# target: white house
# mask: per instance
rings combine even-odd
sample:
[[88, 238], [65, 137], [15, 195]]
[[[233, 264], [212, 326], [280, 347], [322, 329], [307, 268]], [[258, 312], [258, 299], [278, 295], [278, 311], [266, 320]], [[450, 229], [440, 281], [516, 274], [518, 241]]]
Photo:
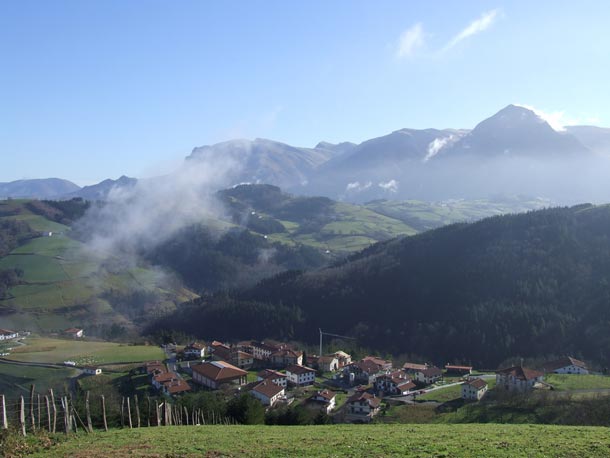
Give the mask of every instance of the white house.
[[299, 386], [303, 386], [312, 385], [315, 380], [316, 371], [313, 369], [306, 366], [293, 365], [286, 368], [286, 375], [289, 383]]
[[319, 356], [317, 363], [319, 368], [324, 372], [330, 372], [335, 371], [339, 369], [339, 360], [334, 354], [329, 356]]
[[379, 412], [380, 406], [380, 399], [366, 392], [357, 392], [349, 398], [346, 404], [347, 411], [346, 417], [346, 421], [370, 422], [373, 416]]
[[84, 335], [84, 330], [79, 328], [69, 328], [65, 330], [64, 329], [64, 334], [73, 338], [82, 338]]
[[98, 375], [102, 374], [102, 369], [98, 367], [90, 366], [85, 366], [83, 370], [85, 375]]
[[187, 358], [193, 358], [197, 359], [204, 358], [206, 354], [206, 348], [205, 344], [200, 343], [196, 342], [192, 342], [191, 344], [187, 345], [184, 349], [184, 356]]
[[377, 392], [382, 392], [386, 395], [406, 395], [417, 387], [403, 371], [396, 371], [396, 372], [389, 374], [378, 376], [375, 381], [374, 387]]
[[335, 392], [325, 389], [319, 391], [311, 396], [308, 400], [312, 403], [320, 406], [321, 410], [328, 414], [335, 408], [336, 404], [336, 394]]
[[589, 374], [588, 366], [584, 362], [571, 357], [565, 357], [543, 364], [542, 370], [546, 373], [569, 374], [581, 374], [579, 375]]
[[266, 369], [257, 373], [257, 381], [269, 380], [277, 385], [281, 386], [285, 388], [287, 387], [287, 376], [277, 371], [270, 369]]
[[6, 329], [0, 329], [0, 341], [14, 339], [18, 337], [19, 336], [18, 332]]
[[264, 380], [253, 388], [250, 392], [253, 396], [260, 400], [263, 405], [272, 407], [280, 398], [284, 397], [285, 393], [285, 388], [276, 384], [269, 380]]
[[425, 369], [418, 370], [414, 373], [414, 377], [417, 382], [428, 385], [436, 382], [442, 379], [442, 371], [436, 367], [432, 366]]
[[461, 395], [462, 399], [469, 400], [473, 400], [480, 401], [487, 391], [488, 385], [483, 379], [479, 378], [475, 378], [475, 379], [465, 382], [461, 386]]
[[532, 389], [536, 383], [542, 382], [544, 377], [543, 373], [538, 371], [520, 366], [516, 366], [496, 371], [496, 387], [503, 388], [510, 391], [526, 391]]

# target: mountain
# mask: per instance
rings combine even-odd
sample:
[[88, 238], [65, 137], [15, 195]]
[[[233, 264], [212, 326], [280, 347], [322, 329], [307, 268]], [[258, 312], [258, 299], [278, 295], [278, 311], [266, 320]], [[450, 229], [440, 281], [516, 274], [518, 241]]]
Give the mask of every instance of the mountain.
[[80, 190], [79, 186], [67, 180], [56, 178], [49, 178], [45, 179], [35, 179], [21, 180], [5, 183], [0, 183], [0, 198], [39, 198], [43, 199], [48, 198], [55, 198]]
[[598, 154], [610, 155], [610, 128], [604, 128], [593, 126], [566, 126], [566, 131], [575, 137], [584, 145], [592, 151]]
[[117, 189], [121, 188], [125, 189], [129, 189], [136, 185], [138, 179], [122, 176], [116, 180], [108, 179], [94, 185], [86, 186], [76, 191], [65, 196], [65, 198], [80, 197], [87, 200], [94, 201], [105, 200], [112, 189]]
[[317, 144], [314, 149], [327, 151], [333, 155], [342, 155], [347, 153], [354, 149], [357, 145], [355, 143], [347, 142], [343, 142], [336, 144], [331, 143], [322, 141]]
[[562, 155], [585, 154], [589, 151], [576, 137], [568, 133], [557, 132], [550, 125], [531, 110], [520, 106], [509, 105], [497, 113], [481, 122], [471, 131], [451, 147], [445, 150], [438, 158], [460, 154], [465, 154], [482, 157], [505, 156], [553, 157], [562, 157]]
[[275, 141], [263, 139], [253, 140], [233, 140], [208, 146], [196, 147], [186, 161], [202, 161], [212, 163], [222, 163], [226, 161], [233, 161], [233, 172], [229, 177], [228, 185], [240, 183], [266, 183], [281, 186], [298, 186], [306, 182], [317, 166], [325, 162], [335, 154], [331, 149], [319, 149], [299, 148]]
[[[223, 338], [236, 338], [265, 324], [245, 310], [254, 307], [287, 319], [291, 314], [300, 318], [290, 324], [291, 337], [315, 343], [319, 326], [335, 333], [356, 337], [359, 345], [396, 354], [412, 354], [442, 364], [451, 361], [473, 363], [480, 367], [495, 367], [508, 357], [543, 357], [549, 355], [574, 354], [606, 366], [610, 363], [610, 219], [610, 206], [587, 205], [548, 209], [521, 214], [493, 217], [475, 223], [451, 225], [415, 236], [400, 238], [377, 244], [328, 268], [304, 273], [290, 272], [262, 282], [256, 287], [229, 298], [194, 303], [178, 311], [164, 323], [186, 332], [197, 334], [197, 325], [210, 321], [210, 316], [226, 316]], [[241, 310], [248, 316], [248, 323], [241, 320]]]

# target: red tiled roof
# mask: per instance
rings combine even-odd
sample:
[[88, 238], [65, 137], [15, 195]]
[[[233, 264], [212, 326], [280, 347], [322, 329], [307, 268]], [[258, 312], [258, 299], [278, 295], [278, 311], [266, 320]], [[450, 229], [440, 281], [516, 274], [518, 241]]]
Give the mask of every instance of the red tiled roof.
[[208, 362], [192, 366], [192, 370], [211, 380], [217, 381], [232, 380], [247, 375], [247, 372], [223, 361], [215, 361], [211, 362]]
[[312, 372], [316, 373], [316, 370], [305, 366], [296, 365], [292, 365], [285, 369], [287, 373], [290, 372], [290, 373], [299, 375]]
[[445, 369], [449, 371], [454, 370], [460, 370], [469, 371], [473, 369], [473, 367], [472, 366], [468, 366], [454, 365], [446, 364]]
[[427, 368], [429, 366], [426, 364], [419, 364], [406, 362], [403, 366], [403, 369], [408, 370], [423, 370]]
[[347, 403], [359, 402], [363, 400], [368, 402], [370, 406], [375, 407], [379, 406], [381, 400], [373, 395], [367, 392], [357, 392], [348, 399]]
[[313, 397], [321, 397], [327, 400], [328, 401], [332, 400], [336, 395], [336, 393], [330, 390], [325, 389], [325, 390], [318, 391], [317, 393], [312, 396]]
[[516, 366], [507, 368], [496, 371], [497, 374], [507, 375], [511, 375], [516, 378], [522, 380], [529, 380], [534, 379], [540, 377], [544, 375], [542, 372], [520, 366]]
[[478, 378], [465, 382], [465, 384], [469, 385], [477, 389], [480, 389], [486, 386], [487, 386], [487, 382], [480, 378]]
[[176, 394], [181, 392], [190, 391], [191, 389], [190, 385], [185, 381], [181, 379], [178, 379], [167, 382], [163, 384], [167, 391], [171, 394]]
[[262, 394], [269, 398], [271, 398], [276, 395], [282, 392], [284, 388], [267, 380], [264, 380], [253, 388], [252, 390]]
[[542, 369], [548, 372], [552, 372], [556, 370], [564, 367], [573, 365], [574, 366], [579, 367], [583, 369], [587, 369], [587, 365], [584, 362], [568, 356], [568, 357], [561, 358], [556, 360], [545, 363], [542, 367]]
[[64, 329], [64, 333], [75, 334], [84, 330], [80, 329], [81, 328], [69, 328], [65, 330]]
[[164, 383], [173, 380], [178, 380], [178, 375], [172, 372], [164, 372], [158, 374], [153, 377], [153, 380], [159, 383]]
[[8, 335], [15, 334], [15, 331], [10, 330], [6, 329], [0, 329], [0, 335]]
[[426, 369], [421, 370], [418, 372], [421, 372], [424, 376], [428, 377], [432, 377], [441, 376], [443, 372], [438, 368], [433, 366]]
[[257, 376], [264, 379], [273, 378], [284, 378], [288, 377], [286, 375], [274, 370], [270, 369], [266, 369], [257, 373]]

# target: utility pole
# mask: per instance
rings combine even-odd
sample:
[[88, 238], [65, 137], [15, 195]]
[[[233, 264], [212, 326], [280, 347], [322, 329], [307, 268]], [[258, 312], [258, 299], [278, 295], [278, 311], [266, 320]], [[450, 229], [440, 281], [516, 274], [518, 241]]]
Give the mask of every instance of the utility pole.
[[319, 328], [320, 337], [319, 350], [319, 355], [317, 356], [323, 356], [323, 337], [324, 335], [346, 339], [355, 340], [355, 338], [346, 336], [323, 332], [321, 328]]

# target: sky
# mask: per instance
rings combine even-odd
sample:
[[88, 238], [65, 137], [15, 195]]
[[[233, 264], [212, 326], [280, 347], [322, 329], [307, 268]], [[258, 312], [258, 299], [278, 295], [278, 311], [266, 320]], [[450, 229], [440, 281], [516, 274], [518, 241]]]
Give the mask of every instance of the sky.
[[534, 107], [555, 124], [592, 124], [610, 127], [610, 32], [610, 2], [590, 1], [445, 1], [222, 1], [56, 1], [4, 0], [0, 3], [0, 182], [29, 178], [64, 177], [82, 186], [122, 175], [145, 177], [170, 172], [194, 147], [235, 138], [269, 138], [295, 145], [312, 147], [320, 141], [363, 141], [402, 128], [470, 128], [512, 102]]

